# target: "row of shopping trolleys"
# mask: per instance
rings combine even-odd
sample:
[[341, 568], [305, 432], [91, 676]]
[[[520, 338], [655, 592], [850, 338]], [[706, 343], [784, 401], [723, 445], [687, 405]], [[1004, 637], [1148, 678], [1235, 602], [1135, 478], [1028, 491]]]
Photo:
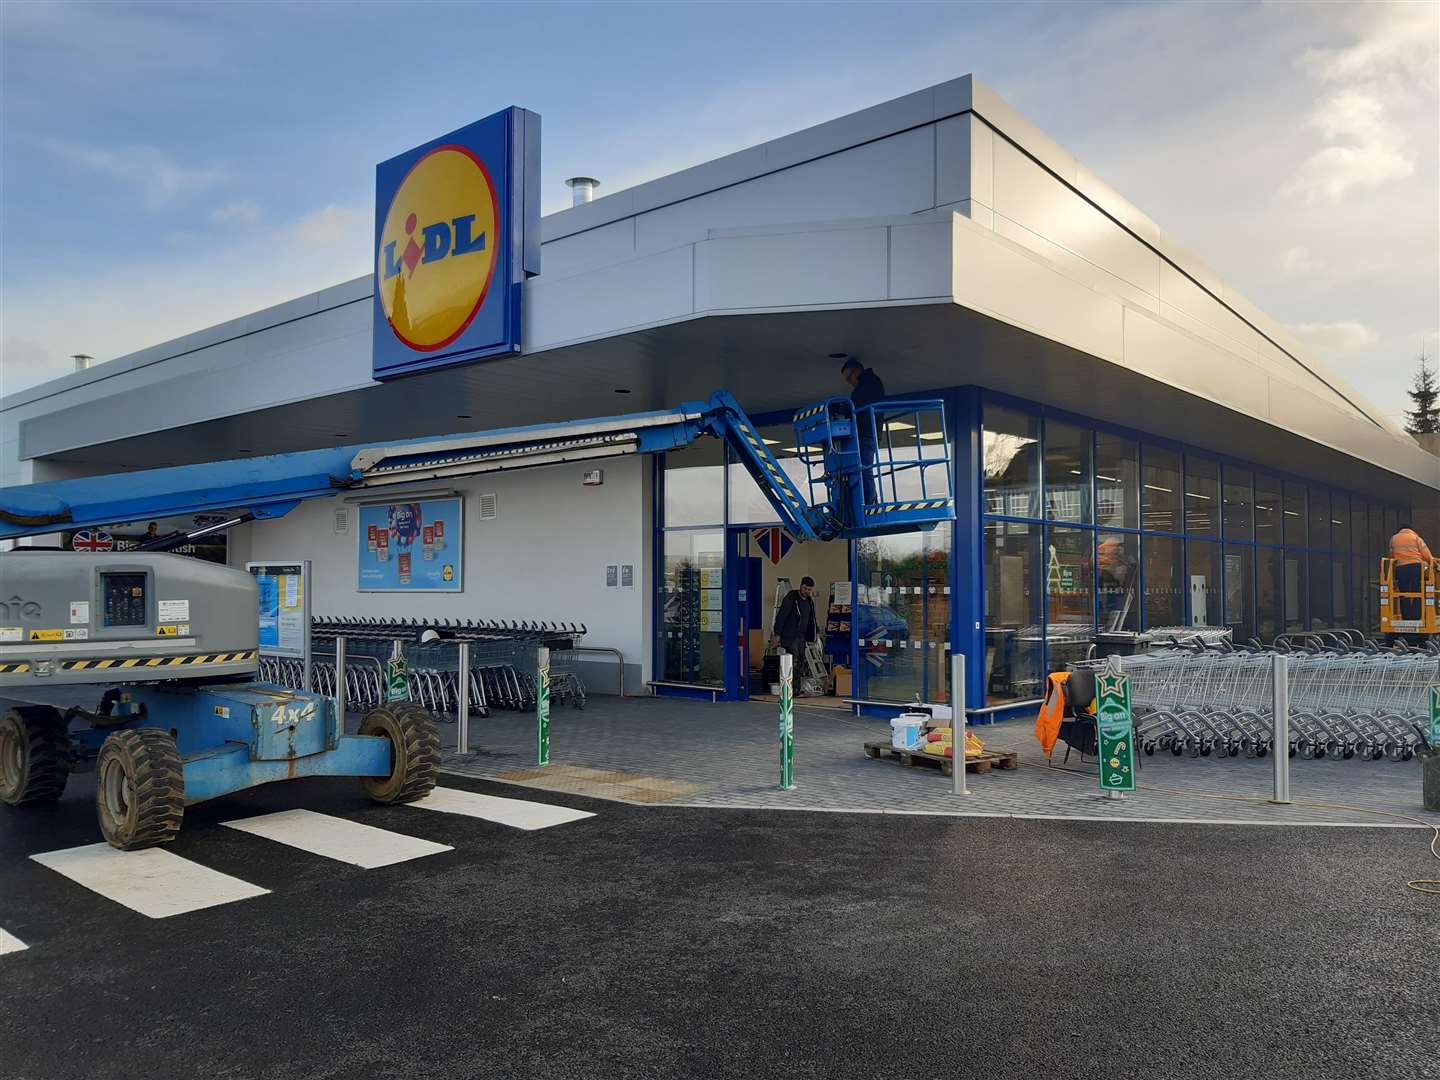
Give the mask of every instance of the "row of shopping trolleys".
[[[471, 717], [486, 717], [493, 709], [533, 710], [537, 703], [539, 648], [549, 649], [551, 704], [585, 708], [586, 687], [578, 671], [573, 650], [587, 631], [583, 623], [522, 621], [319, 618], [312, 620], [312, 664], [309, 690], [334, 697], [338, 681], [335, 639], [345, 638], [345, 696], [348, 709], [362, 711], [376, 707], [388, 698], [387, 665], [397, 642], [406, 661], [408, 699], [421, 703], [443, 720], [458, 715], [462, 690], [468, 694]], [[265, 656], [261, 660], [261, 679], [297, 689], [304, 683], [303, 659]], [[468, 644], [468, 671], [460, 672], [460, 642]]]
[[[1429, 710], [1428, 687], [1440, 683], [1440, 649], [1381, 648], [1352, 630], [1278, 638], [1276, 644], [1235, 646], [1226, 641], [1175, 642], [1120, 661], [1129, 682], [1137, 745], [1145, 754], [1167, 751], [1177, 756], [1262, 757], [1274, 751], [1275, 655], [1286, 657], [1290, 755], [1306, 759], [1410, 760], [1424, 743]], [[1087, 661], [1074, 667], [1102, 668], [1108, 661]]]

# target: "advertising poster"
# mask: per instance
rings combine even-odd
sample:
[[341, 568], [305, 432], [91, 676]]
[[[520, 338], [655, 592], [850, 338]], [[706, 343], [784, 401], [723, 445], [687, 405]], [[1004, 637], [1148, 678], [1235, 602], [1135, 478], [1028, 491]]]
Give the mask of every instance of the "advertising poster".
[[305, 563], [249, 563], [246, 568], [255, 576], [258, 587], [259, 647], [265, 652], [299, 657], [305, 655], [308, 619], [305, 607], [304, 577]]
[[462, 590], [463, 500], [457, 497], [361, 506], [359, 510], [357, 590], [362, 591], [435, 591], [458, 592]]

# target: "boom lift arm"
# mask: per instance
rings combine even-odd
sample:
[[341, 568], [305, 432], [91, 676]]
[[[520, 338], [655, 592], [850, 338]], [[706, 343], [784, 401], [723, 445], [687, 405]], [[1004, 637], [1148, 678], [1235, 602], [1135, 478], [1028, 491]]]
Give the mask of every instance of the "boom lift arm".
[[723, 439], [790, 531], [800, 540], [824, 540], [928, 529], [955, 516], [943, 403], [937, 400], [887, 402], [855, 410], [847, 399], [833, 397], [795, 415], [796, 454], [807, 470], [808, 493], [782, 467], [738, 402], [724, 390], [672, 410], [386, 443], [290, 453], [243, 461], [225, 461], [0, 489], [0, 540], [142, 519], [224, 510], [237, 512], [234, 521], [280, 517], [302, 501], [348, 491], [681, 448], [706, 435]]

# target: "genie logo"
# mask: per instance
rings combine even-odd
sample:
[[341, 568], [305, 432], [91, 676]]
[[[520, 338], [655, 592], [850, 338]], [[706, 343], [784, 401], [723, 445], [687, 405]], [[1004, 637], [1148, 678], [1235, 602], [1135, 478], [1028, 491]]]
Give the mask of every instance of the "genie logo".
[[444, 348], [463, 334], [483, 304], [495, 271], [500, 209], [493, 182], [483, 162], [468, 148], [454, 143], [434, 147], [413, 164], [396, 189], [384, 219], [377, 251], [376, 286], [385, 317], [396, 338], [414, 351], [429, 352]]
[[0, 619], [10, 621], [39, 618], [43, 611], [41, 604], [35, 601], [28, 601], [17, 595], [12, 595], [8, 600], [0, 601]]

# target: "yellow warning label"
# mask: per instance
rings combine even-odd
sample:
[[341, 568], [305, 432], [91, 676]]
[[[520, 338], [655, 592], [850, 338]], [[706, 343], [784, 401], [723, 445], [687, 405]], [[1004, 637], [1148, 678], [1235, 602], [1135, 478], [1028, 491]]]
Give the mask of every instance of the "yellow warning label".
[[44, 642], [53, 641], [63, 641], [65, 637], [63, 629], [44, 629], [42, 630], [30, 630], [28, 636], [28, 640]]
[[166, 637], [172, 637], [179, 636], [179, 629], [178, 625], [159, 625], [157, 628], [157, 636]]

